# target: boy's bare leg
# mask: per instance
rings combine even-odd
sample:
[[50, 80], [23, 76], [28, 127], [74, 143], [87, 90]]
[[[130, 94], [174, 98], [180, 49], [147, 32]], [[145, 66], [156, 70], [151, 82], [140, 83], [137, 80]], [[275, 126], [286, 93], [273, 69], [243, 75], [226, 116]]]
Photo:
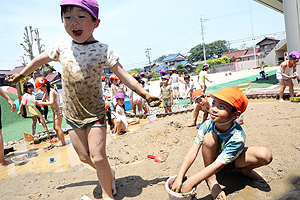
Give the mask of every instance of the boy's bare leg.
[[115, 189], [116, 187], [114, 181], [112, 181], [113, 177], [112, 171], [109, 164], [107, 159], [105, 145], [106, 147], [106, 129], [103, 127], [94, 127], [92, 128], [90, 127], [82, 130], [77, 128], [69, 131], [70, 138], [73, 146], [79, 157], [81, 161], [87, 164], [96, 169], [98, 178], [103, 192], [103, 199], [108, 200], [114, 199], [112, 195], [117, 193]]
[[[213, 133], [209, 132], [211, 133], [206, 133], [203, 140], [202, 151], [203, 159], [205, 167], [209, 165], [215, 161], [218, 155], [218, 136], [214, 133]], [[211, 192], [212, 197], [216, 200], [216, 199], [221, 200], [226, 199], [226, 195], [224, 191], [221, 188], [218, 182], [217, 181], [216, 176], [215, 174], [207, 178], [207, 184]]]
[[3, 166], [11, 163], [11, 161], [6, 161], [4, 157], [4, 146], [2, 133], [2, 129], [0, 129], [0, 167], [1, 167]]
[[265, 175], [261, 172], [254, 169], [268, 164], [272, 161], [272, 154], [267, 148], [263, 147], [246, 147], [239, 157], [235, 160], [235, 165], [237, 169], [238, 172], [253, 179], [266, 179]]
[[200, 108], [200, 104], [199, 106], [196, 102], [196, 105], [193, 111], [193, 122], [189, 125], [188, 126], [188, 127], [192, 127], [196, 126], [197, 120], [199, 114]]

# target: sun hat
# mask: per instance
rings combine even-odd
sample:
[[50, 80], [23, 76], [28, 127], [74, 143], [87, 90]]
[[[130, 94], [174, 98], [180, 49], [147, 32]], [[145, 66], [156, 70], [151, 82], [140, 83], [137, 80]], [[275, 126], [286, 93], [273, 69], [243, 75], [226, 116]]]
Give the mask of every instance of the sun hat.
[[300, 59], [300, 55], [297, 51], [293, 51], [289, 54], [289, 58], [292, 60], [299, 60]]
[[39, 90], [47, 81], [48, 80], [44, 77], [39, 77], [35, 80], [35, 84], [36, 90]]
[[73, 6], [78, 6], [85, 9], [86, 10], [91, 14], [97, 19], [98, 19], [99, 7], [97, 0], [62, 0], [60, 6], [72, 5]]
[[102, 76], [102, 80], [106, 79], [105, 78], [105, 76]]
[[110, 104], [109, 103], [105, 103], [105, 110], [108, 110], [110, 108]]
[[246, 96], [242, 91], [235, 87], [228, 87], [221, 90], [217, 93], [216, 94], [212, 94], [210, 95], [228, 103], [242, 113], [246, 110], [248, 104], [248, 100]]
[[162, 74], [166, 74], [166, 70], [162, 69], [162, 71], [161, 69], [159, 73]]
[[108, 78], [111, 79], [117, 79], [119, 78], [115, 75], [112, 75]]
[[117, 93], [115, 96], [116, 99], [125, 99], [125, 97], [123, 93]]
[[203, 66], [203, 68], [210, 68], [208, 64], [205, 63]]
[[169, 80], [169, 77], [166, 75], [165, 75], [160, 78], [163, 79]]
[[142, 72], [138, 75], [141, 76], [145, 76], [145, 74], [146, 73]]
[[174, 67], [173, 68], [172, 66], [171, 71], [175, 70], [176, 71], [178, 70]]
[[194, 101], [199, 98], [205, 96], [204, 92], [201, 90], [195, 90], [192, 95], [192, 98]]

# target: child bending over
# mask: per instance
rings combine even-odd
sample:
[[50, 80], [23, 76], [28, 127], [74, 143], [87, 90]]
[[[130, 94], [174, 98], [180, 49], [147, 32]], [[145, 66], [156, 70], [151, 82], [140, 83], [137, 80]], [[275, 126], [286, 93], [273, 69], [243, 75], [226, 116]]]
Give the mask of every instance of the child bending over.
[[[210, 115], [211, 119], [206, 121], [200, 128], [193, 144], [184, 159], [176, 179], [172, 186], [172, 190], [178, 192], [185, 193], [190, 191], [205, 179], [211, 192], [213, 199], [226, 199], [225, 193], [221, 188], [217, 181], [215, 174], [225, 167], [234, 167], [240, 173], [254, 179], [264, 179], [265, 177], [263, 173], [254, 169], [262, 166], [267, 165], [272, 161], [272, 154], [266, 147], [245, 147], [245, 135], [243, 130], [239, 124], [234, 121], [246, 110], [248, 103], [247, 97], [245, 95], [242, 91], [234, 87], [227, 87], [212, 96], [213, 100], [212, 107], [210, 111]], [[202, 154], [205, 168], [200, 171], [196, 174], [190, 177], [182, 183], [184, 177], [190, 167], [196, 158], [202, 145]]]

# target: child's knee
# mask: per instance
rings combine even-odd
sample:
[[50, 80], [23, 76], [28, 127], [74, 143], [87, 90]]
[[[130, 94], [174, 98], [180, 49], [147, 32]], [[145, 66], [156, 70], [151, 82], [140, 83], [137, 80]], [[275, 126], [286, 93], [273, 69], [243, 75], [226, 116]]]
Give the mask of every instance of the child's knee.
[[262, 164], [266, 165], [271, 163], [273, 159], [272, 153], [265, 147], [261, 147], [259, 151], [256, 153], [259, 155], [257, 155], [263, 163]]
[[107, 161], [104, 156], [100, 155], [96, 155], [98, 156], [91, 156], [91, 160], [94, 165], [98, 167], [97, 168], [101, 167], [102, 165], [103, 167], [106, 161]]
[[208, 147], [206, 148], [211, 148], [218, 147], [218, 137], [215, 133], [209, 132], [210, 133], [206, 133], [204, 136], [203, 141], [203, 146]]
[[84, 163], [89, 164], [91, 160], [88, 152], [85, 153], [80, 155], [79, 156], [80, 161]]

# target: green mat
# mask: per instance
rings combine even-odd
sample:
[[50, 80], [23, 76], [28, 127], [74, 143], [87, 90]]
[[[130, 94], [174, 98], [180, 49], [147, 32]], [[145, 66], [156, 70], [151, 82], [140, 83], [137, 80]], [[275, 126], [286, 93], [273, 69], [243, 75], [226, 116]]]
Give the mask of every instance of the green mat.
[[209, 86], [206, 91], [209, 93], [213, 93], [218, 91], [226, 87], [239, 85], [240, 84], [246, 83], [250, 83], [250, 87], [253, 88], [267, 88], [279, 82], [278, 81], [276, 78], [276, 71], [278, 70], [274, 70], [267, 73], [266, 73], [268, 77], [268, 81], [267, 79], [259, 79], [257, 82], [256, 79], [261, 77], [258, 75], [254, 75], [247, 77], [224, 83], [212, 86]]

